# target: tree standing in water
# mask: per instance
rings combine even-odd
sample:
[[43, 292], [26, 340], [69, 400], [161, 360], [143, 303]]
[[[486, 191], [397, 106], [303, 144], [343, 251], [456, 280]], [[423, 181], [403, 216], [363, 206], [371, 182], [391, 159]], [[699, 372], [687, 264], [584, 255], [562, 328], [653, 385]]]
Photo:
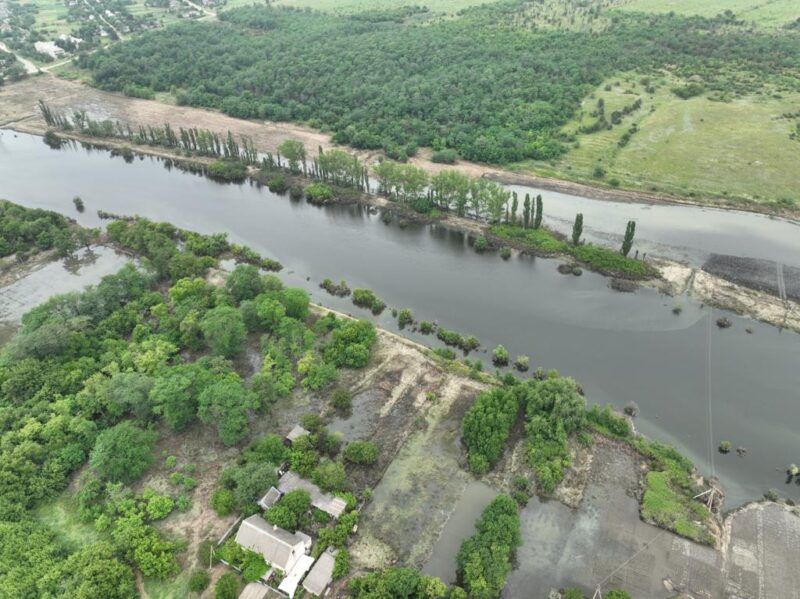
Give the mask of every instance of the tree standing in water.
[[583, 230], [583, 214], [579, 212], [576, 216], [573, 227], [572, 236], [572, 242], [575, 247], [579, 245]]
[[621, 251], [622, 255], [628, 257], [629, 253], [632, 248], [635, 232], [636, 224], [633, 220], [627, 222], [626, 230], [622, 245]]
[[523, 205], [523, 226], [526, 230], [529, 226], [531, 221], [531, 201], [530, 194], [526, 193]]
[[536, 200], [536, 208], [534, 222], [534, 228], [538, 230], [541, 226], [543, 212], [543, 201], [541, 195], [537, 195]]

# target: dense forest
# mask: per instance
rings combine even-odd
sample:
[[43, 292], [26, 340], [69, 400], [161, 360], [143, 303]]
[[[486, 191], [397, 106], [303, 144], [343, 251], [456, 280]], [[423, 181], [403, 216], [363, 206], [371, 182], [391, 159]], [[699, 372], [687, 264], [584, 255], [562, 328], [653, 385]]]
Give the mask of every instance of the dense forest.
[[81, 59], [100, 88], [121, 91], [131, 85], [156, 91], [174, 91], [180, 104], [216, 108], [236, 117], [305, 122], [312, 126], [333, 131], [335, 141], [362, 148], [383, 148], [391, 155], [413, 154], [418, 146], [455, 149], [466, 159], [502, 164], [527, 158], [548, 159], [560, 155], [569, 141], [559, 130], [574, 113], [583, 98], [606, 78], [620, 71], [650, 72], [664, 67], [683, 77], [699, 78], [706, 88], [742, 93], [752, 91], [768, 78], [780, 86], [796, 86], [800, 57], [800, 34], [753, 31], [725, 14], [713, 19], [616, 13], [602, 32], [535, 30], [514, 24], [513, 14], [526, 9], [528, 2], [514, 0], [467, 10], [459, 18], [427, 21], [373, 21], [279, 8], [251, 7], [223, 12], [218, 23], [186, 23], [150, 33]]
[[[213, 427], [222, 445], [233, 446], [249, 438], [251, 413], [267, 411], [277, 398], [287, 395], [297, 386], [319, 390], [337, 380], [340, 369], [362, 367], [368, 359], [376, 335], [371, 323], [312, 316], [306, 291], [284, 287], [278, 279], [249, 264], [237, 266], [220, 288], [201, 278], [227, 254], [255, 261], [253, 253], [230, 245], [223, 235], [205, 236], [142, 220], [109, 223], [108, 236], [112, 243], [139, 256], [144, 269], [129, 265], [83, 292], [56, 296], [25, 314], [18, 335], [0, 353], [0, 597], [130, 598], [136, 596], [133, 568], [150, 578], [165, 579], [179, 572], [176, 554], [185, 549], [185, 540], [164, 536], [153, 524], [175, 511], [186, 511], [193, 505], [187, 492], [197, 485], [187, 468], [170, 478], [176, 488], [166, 492], [132, 487], [153, 463], [157, 439], [203, 425]], [[77, 470], [84, 469], [75, 484], [78, 518], [98, 531], [99, 542], [70, 548], [31, 513], [41, 502], [59, 494]], [[20, 253], [42, 244], [43, 237], [72, 227], [60, 216], [3, 203], [0, 217], [11, 244]], [[263, 366], [247, 383], [232, 361], [243, 353], [248, 338], [260, 340]]]

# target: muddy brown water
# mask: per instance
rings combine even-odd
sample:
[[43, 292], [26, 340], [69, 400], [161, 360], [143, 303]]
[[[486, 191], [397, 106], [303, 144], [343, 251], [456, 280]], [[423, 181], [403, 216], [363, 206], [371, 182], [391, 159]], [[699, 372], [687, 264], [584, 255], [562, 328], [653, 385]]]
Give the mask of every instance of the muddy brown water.
[[[320, 208], [273, 194], [252, 184], [221, 185], [195, 175], [165, 169], [162, 163], [150, 157], [128, 164], [103, 150], [86, 150], [75, 144], [57, 152], [46, 147], [39, 137], [0, 131], [0, 196], [22, 204], [61, 211], [86, 225], [99, 226], [96, 210], [139, 215], [206, 233], [225, 231], [231, 237], [283, 262], [286, 283], [307, 288], [315, 302], [369, 319], [388, 329], [396, 328], [388, 309], [378, 318], [353, 306], [348, 298], [333, 298], [317, 287], [322, 278], [346, 279], [351, 288], [370, 287], [391, 306], [411, 308], [418, 319], [437, 320], [444, 327], [477, 336], [488, 350], [502, 342], [512, 355], [530, 354], [532, 367], [554, 368], [581, 381], [590, 402], [622, 406], [633, 400], [642, 408], [636, 425], [644, 434], [676, 445], [706, 474], [717, 473], [727, 491], [727, 508], [758, 497], [771, 486], [788, 496], [800, 499], [800, 485], [785, 485], [784, 468], [797, 460], [800, 374], [800, 336], [701, 306], [685, 298], [669, 298], [647, 288], [626, 295], [609, 290], [607, 279], [589, 272], [579, 277], [558, 275], [555, 261], [518, 256], [506, 262], [493, 253], [475, 254], [466, 235], [438, 226], [383, 224], [379, 214], [362, 206]], [[687, 254], [727, 251], [732, 238], [743, 253], [770, 259], [778, 251], [786, 264], [800, 263], [800, 240], [795, 225], [751, 214], [722, 212], [691, 207], [643, 206], [571, 198], [588, 215], [588, 204], [614, 218], [609, 230], [614, 234], [628, 217], [670, 210], [657, 227], [641, 217], [636, 237], [669, 247], [672, 239], [695, 245]], [[714, 450], [722, 438], [749, 449], [746, 457], [720, 456]], [[545, 221], [557, 227], [554, 194], [545, 193]], [[734, 326], [722, 331], [707, 324], [725, 314]], [[71, 200], [81, 195], [87, 211], [77, 214]], [[434, 346], [437, 340], [405, 331], [407, 336]], [[490, 367], [489, 355], [479, 352], [473, 355]], [[679, 317], [671, 313], [675, 303], [684, 307]]]

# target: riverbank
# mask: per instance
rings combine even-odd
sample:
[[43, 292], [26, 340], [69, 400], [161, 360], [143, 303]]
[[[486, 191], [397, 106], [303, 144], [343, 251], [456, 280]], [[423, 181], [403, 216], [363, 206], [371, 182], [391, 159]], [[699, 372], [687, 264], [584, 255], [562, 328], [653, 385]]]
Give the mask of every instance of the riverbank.
[[[311, 156], [317, 155], [318, 148], [338, 147], [327, 133], [296, 124], [271, 122], [257, 122], [238, 119], [210, 110], [168, 104], [153, 100], [138, 99], [99, 90], [82, 83], [65, 80], [48, 74], [7, 85], [0, 91], [0, 127], [25, 127], [21, 131], [43, 134], [46, 128], [38, 112], [37, 102], [40, 98], [55, 110], [67, 114], [82, 110], [95, 120], [109, 119], [137, 125], [160, 127], [167, 121], [175, 128], [199, 127], [220, 132], [230, 131], [237, 135], [246, 135], [252, 139], [259, 151], [275, 153], [281, 142], [289, 138], [301, 140]], [[455, 170], [474, 177], [484, 176], [506, 184], [526, 185], [560, 193], [571, 194], [603, 201], [673, 205], [708, 206], [778, 216], [800, 222], [800, 209], [779, 208], [773, 205], [733, 202], [721, 197], [684, 197], [660, 193], [625, 190], [539, 176], [534, 173], [519, 173], [492, 166], [461, 161], [453, 165], [435, 163], [430, 160], [430, 151], [423, 150], [409, 161], [433, 174], [442, 170]], [[377, 153], [344, 148], [356, 154], [364, 161], [374, 157]]]
[[[767, 292], [754, 290], [679, 262], [650, 257], [647, 264], [640, 261], [630, 261], [643, 266], [643, 274], [632, 278], [652, 279], [620, 283], [614, 278], [608, 284], [615, 289], [631, 291], [643, 284], [675, 297], [678, 303], [684, 294], [701, 303], [728, 310], [782, 328], [786, 328], [800, 332], [800, 304], [790, 299], [782, 300]], [[537, 248], [493, 235], [486, 223], [452, 214], [442, 214], [433, 218], [416, 212], [408, 206], [383, 197], [346, 189], [339, 202], [360, 204], [370, 208], [390, 212], [401, 226], [410, 222], [437, 225], [472, 236], [485, 235], [496, 247], [511, 246], [520, 254], [528, 254], [558, 258], [574, 264], [576, 257], [557, 248], [553, 251], [547, 247]], [[59, 132], [60, 136], [97, 147], [119, 152], [125, 148], [142, 155], [148, 155], [167, 160], [192, 170], [193, 164], [204, 168], [214, 159], [194, 156], [187, 157], [163, 147], [144, 145], [133, 145], [113, 139], [96, 139], [70, 132]], [[34, 122], [18, 123], [14, 130], [39, 135], [40, 128]], [[260, 176], [258, 169], [251, 169], [249, 175], [263, 184], [268, 179]], [[620, 274], [598, 266], [596, 270], [608, 276]], [[302, 185], [309, 182], [308, 178], [289, 176]], [[615, 252], [605, 249], [603, 253], [620, 259]], [[598, 248], [602, 246], [586, 246]]]

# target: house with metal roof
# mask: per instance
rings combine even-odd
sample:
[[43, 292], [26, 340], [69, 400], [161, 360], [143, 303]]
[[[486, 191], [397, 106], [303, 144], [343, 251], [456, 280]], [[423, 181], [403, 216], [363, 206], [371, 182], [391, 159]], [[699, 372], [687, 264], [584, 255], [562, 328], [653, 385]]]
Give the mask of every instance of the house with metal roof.
[[306, 534], [299, 532], [291, 533], [267, 522], [257, 514], [243, 520], [234, 540], [241, 546], [261, 554], [269, 565], [288, 574], [310, 549], [312, 544], [311, 538]]

